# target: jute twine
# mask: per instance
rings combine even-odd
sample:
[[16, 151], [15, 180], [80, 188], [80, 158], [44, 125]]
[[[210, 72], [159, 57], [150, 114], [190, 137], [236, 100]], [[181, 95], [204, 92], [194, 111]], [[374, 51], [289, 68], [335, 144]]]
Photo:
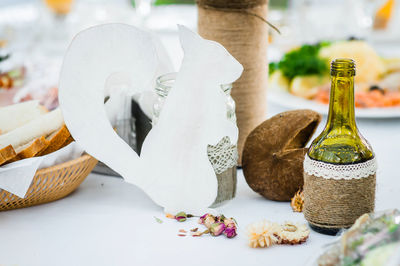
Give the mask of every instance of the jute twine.
[[362, 215], [374, 211], [376, 175], [371, 175], [365, 178], [347, 180], [343, 179], [339, 180], [331, 179], [327, 179], [304, 173], [304, 214], [307, 221], [311, 224], [321, 228], [334, 229], [347, 228], [353, 225], [356, 219]]
[[214, 40], [222, 44], [244, 67], [244, 71], [240, 79], [233, 84], [232, 96], [236, 103], [236, 108], [237, 122], [239, 129], [238, 152], [239, 150], [239, 166], [241, 163], [241, 156], [245, 140], [249, 133], [258, 125], [265, 120], [266, 108], [266, 88], [268, 75], [267, 68], [267, 54], [268, 26], [265, 22], [265, 18], [267, 13], [267, 0], [197, 0], [198, 8], [198, 30], [200, 35], [206, 39]]

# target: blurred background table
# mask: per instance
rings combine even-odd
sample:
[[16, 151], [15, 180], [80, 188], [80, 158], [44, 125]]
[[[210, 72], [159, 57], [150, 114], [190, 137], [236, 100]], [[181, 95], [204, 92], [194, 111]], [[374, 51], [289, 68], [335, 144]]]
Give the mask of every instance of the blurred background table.
[[[76, 192], [60, 201], [34, 207], [0, 213], [0, 233], [2, 240], [0, 246], [0, 265], [170, 265], [174, 264], [201, 265], [306, 265], [323, 245], [332, 241], [334, 237], [322, 235], [312, 232], [308, 241], [301, 246], [279, 246], [266, 249], [248, 249], [245, 233], [246, 225], [255, 221], [265, 219], [281, 222], [288, 220], [296, 222], [305, 222], [303, 214], [292, 212], [289, 203], [266, 200], [251, 190], [244, 180], [243, 173], [239, 169], [237, 198], [221, 208], [221, 212], [239, 220], [239, 235], [231, 240], [206, 236], [198, 238], [177, 236], [178, 230], [196, 227], [196, 219], [181, 224], [163, 217], [162, 209], [156, 206], [144, 193], [134, 186], [124, 183], [121, 178], [91, 174]], [[73, 12], [66, 17], [65, 38], [53, 39], [53, 43], [45, 41], [47, 33], [59, 30], [49, 23], [52, 18], [41, 1], [21, 1], [3, 0], [0, 4], [0, 38], [8, 38], [15, 62], [47, 62], [48, 66], [34, 77], [39, 78], [53, 73], [47, 84], [56, 82], [59, 65], [64, 51], [74, 32], [82, 28], [104, 22], [122, 22], [149, 27], [157, 31], [168, 51], [176, 68], [178, 68], [182, 55], [174, 26], [178, 22], [196, 29], [196, 10], [193, 5], [175, 6], [154, 6], [151, 11], [136, 11], [128, 1], [76, 1]], [[398, 168], [400, 144], [400, 119], [358, 119], [358, 125], [360, 130], [371, 143], [376, 153], [378, 164], [376, 209], [381, 210], [400, 207], [400, 177]], [[315, 34], [299, 33], [282, 25], [282, 36], [273, 36], [274, 41], [269, 50], [269, 58], [278, 58], [284, 50], [303, 42], [322, 38], [328, 33], [314, 28]], [[385, 41], [368, 32], [368, 26], [359, 25], [352, 30], [361, 33], [383, 52], [400, 55], [399, 37], [394, 34], [383, 34]], [[270, 11], [270, 19], [279, 23], [287, 16], [278, 9]], [[287, 109], [268, 101], [268, 117]], [[349, 32], [337, 32], [337, 39], [353, 34], [348, 28]], [[163, 219], [162, 224], [156, 222], [154, 216]], [[317, 131], [322, 130], [324, 120]]]

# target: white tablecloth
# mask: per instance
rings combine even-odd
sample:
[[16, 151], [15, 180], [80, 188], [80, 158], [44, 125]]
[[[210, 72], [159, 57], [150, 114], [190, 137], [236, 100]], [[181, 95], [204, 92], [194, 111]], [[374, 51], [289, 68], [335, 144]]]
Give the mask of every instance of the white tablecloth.
[[[179, 229], [189, 229], [195, 227], [202, 229], [195, 218], [183, 223], [165, 218], [161, 208], [157, 207], [144, 193], [134, 186], [125, 183], [119, 178], [91, 174], [76, 191], [64, 199], [40, 206], [0, 213], [0, 265], [69, 265], [212, 265], [305, 265], [321, 246], [333, 240], [333, 237], [312, 232], [308, 241], [300, 246], [277, 246], [266, 249], [252, 249], [247, 246], [245, 228], [249, 223], [264, 219], [279, 222], [287, 220], [305, 222], [303, 214], [292, 212], [289, 203], [268, 201], [252, 191], [247, 185], [243, 177], [242, 171], [238, 173], [238, 197], [220, 209], [225, 215], [235, 217], [239, 224], [239, 235], [234, 239], [206, 236], [194, 238], [177, 236]], [[400, 120], [362, 120], [357, 122], [360, 130], [371, 143], [376, 153], [379, 165], [376, 201], [376, 210], [399, 208], [400, 196], [399, 152], [400, 148]], [[269, 110], [270, 115], [282, 111], [279, 107], [270, 105]], [[156, 223], [154, 216], [163, 219], [163, 224]]]

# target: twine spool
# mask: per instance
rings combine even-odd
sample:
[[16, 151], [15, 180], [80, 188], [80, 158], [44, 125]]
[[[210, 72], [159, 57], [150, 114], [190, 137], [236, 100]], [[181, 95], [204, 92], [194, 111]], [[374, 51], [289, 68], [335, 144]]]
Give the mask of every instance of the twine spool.
[[267, 0], [197, 0], [198, 8], [198, 29], [199, 33], [203, 38], [213, 40], [222, 44], [244, 67], [244, 71], [240, 79], [233, 84], [232, 96], [236, 103], [236, 108], [237, 122], [239, 129], [238, 152], [239, 150], [239, 166], [241, 163], [241, 156], [245, 139], [251, 131], [265, 119], [266, 109], [266, 88], [268, 75], [267, 64], [267, 52], [268, 30], [265, 19], [267, 12]]
[[304, 195], [305, 199], [304, 206], [304, 215], [308, 222], [313, 225], [321, 228], [332, 229], [338, 229], [351, 227], [357, 218], [366, 213], [372, 212], [374, 209], [375, 196], [376, 174], [364, 178], [356, 179], [342, 179], [338, 180], [334, 179], [328, 179], [304, 173]]

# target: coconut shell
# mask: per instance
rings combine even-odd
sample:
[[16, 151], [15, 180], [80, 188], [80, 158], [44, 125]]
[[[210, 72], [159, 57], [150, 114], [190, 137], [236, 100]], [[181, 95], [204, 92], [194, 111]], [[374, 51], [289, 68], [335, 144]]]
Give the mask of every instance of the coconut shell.
[[305, 146], [313, 135], [322, 118], [320, 114], [311, 110], [296, 110], [281, 113], [265, 121], [253, 130], [246, 139], [243, 152], [242, 162], [243, 172], [248, 185], [256, 192], [269, 199], [279, 201], [290, 201], [294, 194], [303, 187], [303, 162], [305, 155], [308, 150]]

